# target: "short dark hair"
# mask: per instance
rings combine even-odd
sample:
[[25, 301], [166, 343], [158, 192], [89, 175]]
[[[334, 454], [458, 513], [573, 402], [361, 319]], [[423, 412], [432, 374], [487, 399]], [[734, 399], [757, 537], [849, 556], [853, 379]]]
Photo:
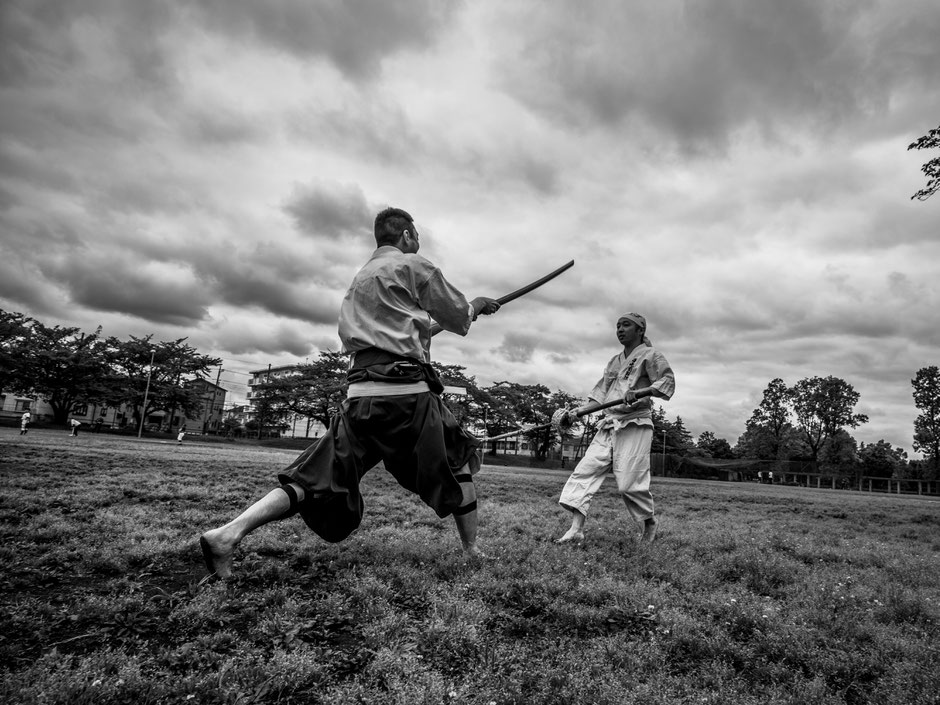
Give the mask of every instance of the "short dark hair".
[[413, 217], [407, 212], [398, 208], [388, 207], [377, 214], [374, 224], [374, 236], [378, 246], [391, 245], [398, 241], [404, 230], [413, 227]]

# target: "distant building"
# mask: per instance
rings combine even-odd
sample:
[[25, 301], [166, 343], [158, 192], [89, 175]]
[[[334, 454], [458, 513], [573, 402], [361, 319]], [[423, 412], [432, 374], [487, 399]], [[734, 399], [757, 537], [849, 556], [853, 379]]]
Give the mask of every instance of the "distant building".
[[[54, 417], [51, 405], [41, 397], [30, 397], [14, 394], [8, 391], [3, 391], [0, 395], [0, 419], [19, 419], [24, 411], [30, 410], [33, 423], [52, 422]], [[110, 406], [94, 404], [80, 404], [75, 406], [69, 416], [77, 419], [84, 424], [92, 425], [100, 418], [102, 427], [115, 428], [120, 428], [132, 422], [133, 410], [129, 405]]]
[[30, 411], [35, 421], [38, 413], [35, 398], [14, 394], [9, 391], [3, 391], [0, 395], [0, 419], [14, 419], [18, 421], [24, 412]]
[[[293, 416], [277, 424], [265, 424], [264, 435], [277, 435], [293, 437], [319, 437], [325, 433], [326, 428], [321, 422], [301, 416]], [[247, 396], [250, 407], [246, 421], [258, 418], [257, 410], [258, 394], [255, 388], [269, 381], [298, 374], [299, 370], [299, 364], [290, 364], [250, 371], [251, 376], [248, 382], [249, 388]]]
[[178, 428], [184, 421], [188, 433], [217, 434], [222, 426], [223, 412], [227, 390], [204, 379], [198, 378], [187, 382], [185, 386], [199, 393], [202, 410], [197, 418], [185, 418], [179, 423], [175, 420], [171, 427]]
[[[197, 418], [184, 418], [181, 413], [175, 413], [171, 422], [167, 425], [164, 410], [148, 414], [145, 424], [149, 428], [165, 428], [169, 430], [176, 430], [185, 422], [189, 434], [216, 433], [221, 427], [226, 394], [226, 389], [202, 379], [195, 379], [185, 382], [186, 386], [197, 390], [201, 396], [202, 411]], [[118, 429], [135, 424], [133, 405], [127, 404], [112, 406], [93, 404], [80, 404], [75, 406], [69, 415], [89, 426], [97, 426], [100, 419], [100, 427]], [[41, 397], [26, 397], [5, 391], [0, 394], [0, 419], [18, 419], [26, 409], [31, 412], [33, 423], [52, 422], [54, 413], [48, 402]]]

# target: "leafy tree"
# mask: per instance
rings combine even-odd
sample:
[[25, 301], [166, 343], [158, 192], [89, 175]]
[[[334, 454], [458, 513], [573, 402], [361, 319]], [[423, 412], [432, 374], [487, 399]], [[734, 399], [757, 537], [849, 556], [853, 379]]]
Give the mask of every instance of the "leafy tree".
[[858, 461], [861, 475], [882, 478], [890, 478], [899, 476], [901, 468], [906, 464], [907, 454], [902, 448], [893, 448], [890, 443], [880, 440], [873, 444], [861, 443], [858, 452]]
[[913, 445], [914, 450], [924, 453], [928, 462], [934, 467], [934, 477], [940, 477], [940, 369], [936, 366], [928, 366], [917, 371], [915, 378], [911, 381], [915, 406], [921, 413], [915, 418]]
[[777, 460], [786, 455], [787, 449], [786, 441], [790, 435], [792, 427], [790, 422], [792, 393], [781, 378], [774, 378], [765, 389], [760, 404], [746, 424], [747, 429], [753, 429], [752, 439], [755, 443], [758, 455], [754, 456], [762, 459]]
[[730, 459], [734, 457], [731, 446], [726, 439], [716, 437], [712, 431], [705, 431], [699, 435], [696, 445], [707, 457], [718, 459]]
[[[501, 381], [486, 389], [493, 402], [492, 407], [488, 409], [488, 435], [494, 435], [512, 430], [525, 425], [540, 425], [549, 422], [553, 413], [558, 407], [558, 399], [553, 397], [548, 388], [542, 384], [528, 385]], [[555, 441], [553, 429], [547, 428], [525, 434], [536, 446], [536, 458], [544, 459]]]
[[837, 432], [847, 427], [854, 428], [868, 421], [867, 415], [852, 413], [860, 395], [849, 383], [839, 378], [829, 376], [824, 378], [814, 377], [801, 380], [790, 390], [792, 397], [792, 404], [801, 438], [809, 449], [813, 462], [818, 465], [821, 450], [825, 442], [835, 436]]
[[690, 450], [695, 447], [694, 438], [690, 432], [685, 427], [684, 422], [680, 416], [677, 416], [672, 428], [672, 432], [667, 434], [667, 446], [670, 442], [678, 455], [688, 455]]
[[52, 407], [54, 423], [65, 424], [70, 413], [82, 404], [103, 403], [107, 396], [107, 391], [104, 381], [107, 376], [107, 361], [104, 341], [100, 338], [101, 328], [97, 329], [93, 334], [82, 333], [78, 327], [49, 327], [38, 321], [32, 321], [29, 327], [28, 341], [22, 351], [22, 356], [18, 364], [18, 379], [14, 386], [25, 392], [43, 397]]
[[[928, 180], [926, 186], [915, 193], [910, 199], [926, 200], [940, 188], [940, 157], [935, 157], [924, 164], [921, 168]], [[908, 146], [908, 150], [915, 149], [927, 149], [940, 147], [940, 127], [931, 130], [925, 135], [920, 137]]]
[[651, 411], [654, 430], [654, 435], [651, 447], [651, 452], [662, 452], [664, 445], [666, 453], [671, 455], [686, 456], [694, 449], [694, 442], [692, 434], [686, 429], [680, 416], [673, 423], [667, 419], [663, 408], [655, 404]]
[[222, 360], [199, 354], [195, 348], [185, 344], [186, 338], [156, 343], [152, 342], [152, 334], [142, 338], [131, 336], [130, 340], [123, 341], [111, 336], [107, 340], [107, 358], [111, 373], [107, 381], [107, 403], [114, 406], [126, 404], [131, 406], [136, 424], [151, 414], [160, 411], [166, 412], [168, 424], [177, 410], [191, 419], [202, 412], [202, 398], [199, 392], [183, 383], [184, 379], [206, 378], [211, 367], [219, 365]]
[[25, 359], [29, 345], [33, 320], [21, 313], [9, 312], [0, 309], [0, 389], [7, 389], [17, 392], [29, 393], [29, 385], [24, 386], [19, 372], [21, 363]]
[[467, 393], [463, 396], [445, 394], [443, 399], [445, 404], [454, 415], [459, 424], [483, 427], [484, 409], [493, 404], [494, 400], [489, 394], [478, 386], [474, 376], [466, 376], [465, 367], [458, 365], [448, 365], [432, 362], [433, 366], [445, 386], [464, 388]]
[[346, 397], [347, 387], [346, 379], [349, 357], [344, 352], [322, 351], [315, 361], [298, 366], [299, 380], [305, 395], [293, 408], [294, 412], [308, 418], [312, 418], [318, 421], [325, 427], [329, 427], [333, 417], [340, 409]]
[[839, 429], [825, 440], [820, 450], [819, 458], [828, 472], [840, 475], [857, 475], [859, 471], [858, 454], [858, 443], [850, 434], [843, 429]]

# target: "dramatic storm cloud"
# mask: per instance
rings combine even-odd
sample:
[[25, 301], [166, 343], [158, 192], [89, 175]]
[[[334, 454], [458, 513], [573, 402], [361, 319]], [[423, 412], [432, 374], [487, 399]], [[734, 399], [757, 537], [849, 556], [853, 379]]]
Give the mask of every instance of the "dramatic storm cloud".
[[930, 155], [906, 150], [912, 140], [940, 124], [940, 7], [928, 0], [644, 2], [377, 2], [198, 0], [28, 2], [8, 0], [0, 12], [0, 308], [118, 336], [186, 337], [202, 351], [222, 358], [231, 401], [243, 399], [247, 372], [339, 349], [335, 319], [346, 285], [374, 248], [370, 230], [376, 210], [395, 204], [416, 216], [423, 250], [467, 296], [504, 294], [573, 258], [577, 265], [548, 286], [477, 322], [466, 338], [444, 334], [434, 339], [434, 359], [464, 366], [482, 385], [508, 379], [586, 395], [615, 349], [614, 320], [625, 310], [645, 313], [651, 337], [677, 369], [678, 394], [664, 407], [697, 434], [710, 430], [734, 444], [769, 380], [835, 375], [853, 384], [871, 421], [852, 435], [910, 448], [914, 416], [910, 380], [919, 368], [939, 362], [940, 200], [910, 201], [923, 182], [919, 167]]

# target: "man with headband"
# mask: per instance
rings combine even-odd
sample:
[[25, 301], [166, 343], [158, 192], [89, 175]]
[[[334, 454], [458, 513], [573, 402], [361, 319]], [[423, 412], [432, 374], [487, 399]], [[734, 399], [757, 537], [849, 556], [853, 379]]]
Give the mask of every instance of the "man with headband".
[[600, 488], [608, 471], [613, 471], [621, 495], [631, 518], [642, 526], [642, 541], [652, 541], [657, 533], [653, 499], [650, 490], [650, 451], [653, 437], [652, 396], [668, 400], [675, 391], [675, 376], [667, 360], [650, 342], [646, 335], [646, 319], [638, 313], [624, 313], [617, 321], [616, 335], [624, 349], [609, 361], [600, 380], [589, 395], [588, 405], [567, 411], [565, 422], [574, 421], [587, 406], [623, 399], [624, 404], [605, 409], [596, 434], [584, 456], [575, 468], [564, 487], [558, 503], [572, 514], [572, 525], [557, 543], [580, 542], [584, 537], [583, 529], [592, 498]]

